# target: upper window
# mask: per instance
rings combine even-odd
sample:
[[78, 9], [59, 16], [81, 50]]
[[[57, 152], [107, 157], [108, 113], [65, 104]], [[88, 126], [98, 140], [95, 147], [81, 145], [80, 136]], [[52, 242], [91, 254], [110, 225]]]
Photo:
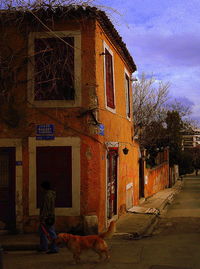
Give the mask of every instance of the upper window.
[[105, 52], [104, 50], [105, 56], [105, 80], [106, 98], [106, 104], [108, 108], [115, 109], [115, 103], [114, 86], [114, 79], [113, 62], [113, 56], [111, 51], [106, 45], [105, 47]]
[[62, 39], [67, 43], [65, 43], [61, 40], [57, 38], [40, 38], [35, 39], [35, 72], [34, 77], [35, 75], [34, 100], [74, 100], [75, 95], [74, 78], [74, 37], [66, 37]]
[[125, 73], [125, 87], [126, 103], [126, 115], [129, 119], [130, 117], [130, 78], [126, 72]]
[[62, 31], [53, 33], [32, 33], [29, 40], [30, 44], [29, 49], [31, 53], [31, 60], [29, 64], [29, 75], [28, 79], [29, 83], [29, 100], [30, 102], [40, 106], [74, 106], [80, 104], [80, 60], [80, 33], [78, 32], [64, 35]]

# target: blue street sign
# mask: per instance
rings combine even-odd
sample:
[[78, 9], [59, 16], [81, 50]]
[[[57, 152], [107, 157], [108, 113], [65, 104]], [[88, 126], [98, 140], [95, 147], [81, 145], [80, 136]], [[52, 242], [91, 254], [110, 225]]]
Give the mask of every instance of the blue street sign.
[[15, 165], [16, 163], [16, 166], [22, 166], [22, 161], [16, 161]]
[[99, 124], [99, 135], [100, 135], [104, 136], [104, 132], [105, 128], [103, 124]]
[[44, 135], [40, 136], [36, 136], [36, 140], [54, 140], [55, 138], [55, 136], [52, 136], [48, 135], [50, 136]]
[[54, 125], [52, 124], [44, 124], [40, 125], [37, 125], [36, 131], [37, 135], [50, 135], [54, 134]]

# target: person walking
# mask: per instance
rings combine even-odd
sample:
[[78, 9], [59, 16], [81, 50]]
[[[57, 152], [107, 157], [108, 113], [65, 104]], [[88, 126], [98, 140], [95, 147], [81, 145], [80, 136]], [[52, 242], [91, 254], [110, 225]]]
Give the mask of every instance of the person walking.
[[[51, 185], [49, 181], [43, 181], [41, 184], [41, 188], [43, 189], [43, 193], [42, 202], [40, 208], [40, 224], [39, 229], [40, 241], [40, 245], [38, 251], [41, 252], [45, 252], [48, 254], [58, 253], [58, 248], [55, 243], [55, 240], [57, 237], [54, 226], [55, 220], [55, 204], [56, 192], [51, 189]], [[50, 245], [49, 243], [50, 240]]]

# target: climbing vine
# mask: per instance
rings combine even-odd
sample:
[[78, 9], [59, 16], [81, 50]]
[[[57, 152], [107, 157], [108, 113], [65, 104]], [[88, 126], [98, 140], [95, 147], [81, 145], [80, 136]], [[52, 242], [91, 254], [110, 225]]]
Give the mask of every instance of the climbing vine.
[[[73, 39], [69, 37], [61, 37], [36, 39], [34, 44], [35, 48], [33, 56], [27, 53], [27, 48], [29, 51], [28, 36], [30, 32], [48, 31], [53, 33], [54, 27], [56, 20], [69, 17], [75, 19], [75, 11], [83, 9], [89, 5], [92, 4], [93, 0], [82, 1], [80, 0], [56, 0], [43, 1], [39, 0], [35, 1], [11, 0], [0, 0], [0, 31], [1, 35], [0, 46], [0, 119], [10, 127], [15, 128], [19, 126], [21, 120], [25, 119], [24, 109], [20, 110], [20, 105], [26, 102], [28, 98], [20, 96], [19, 91], [23, 84], [27, 84], [28, 80], [33, 79], [35, 84], [34, 100], [72, 100], [75, 98], [73, 65], [74, 59], [74, 46]], [[12, 39], [12, 30], [17, 31], [17, 34], [24, 39], [24, 43], [20, 49], [16, 48], [15, 43]], [[34, 78], [27, 78], [24, 71], [28, 64], [34, 65]], [[67, 55], [64, 59], [63, 55]], [[66, 87], [69, 90], [65, 91]]]

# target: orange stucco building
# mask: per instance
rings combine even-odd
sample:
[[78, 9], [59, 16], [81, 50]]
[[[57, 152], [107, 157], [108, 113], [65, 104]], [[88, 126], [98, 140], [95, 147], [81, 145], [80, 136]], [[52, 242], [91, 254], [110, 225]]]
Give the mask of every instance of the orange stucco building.
[[[22, 232], [32, 232], [37, 230], [40, 199], [40, 185], [43, 180], [49, 180], [57, 193], [56, 206], [56, 230], [84, 230], [86, 226], [93, 226], [98, 225], [98, 230], [102, 231], [111, 219], [120, 217], [127, 209], [138, 203], [139, 174], [138, 165], [139, 152], [137, 143], [133, 140], [134, 134], [132, 112], [132, 104], [131, 75], [136, 69], [134, 62], [121, 38], [104, 12], [89, 7], [69, 8], [55, 10], [39, 10], [35, 12], [1, 12], [1, 34], [3, 38], [1, 42], [5, 65], [9, 62], [7, 69], [3, 74], [6, 81], [6, 91], [1, 91], [0, 132], [0, 192], [3, 194], [0, 199], [0, 223], [7, 229], [16, 229]], [[17, 18], [18, 24], [13, 23]]]

